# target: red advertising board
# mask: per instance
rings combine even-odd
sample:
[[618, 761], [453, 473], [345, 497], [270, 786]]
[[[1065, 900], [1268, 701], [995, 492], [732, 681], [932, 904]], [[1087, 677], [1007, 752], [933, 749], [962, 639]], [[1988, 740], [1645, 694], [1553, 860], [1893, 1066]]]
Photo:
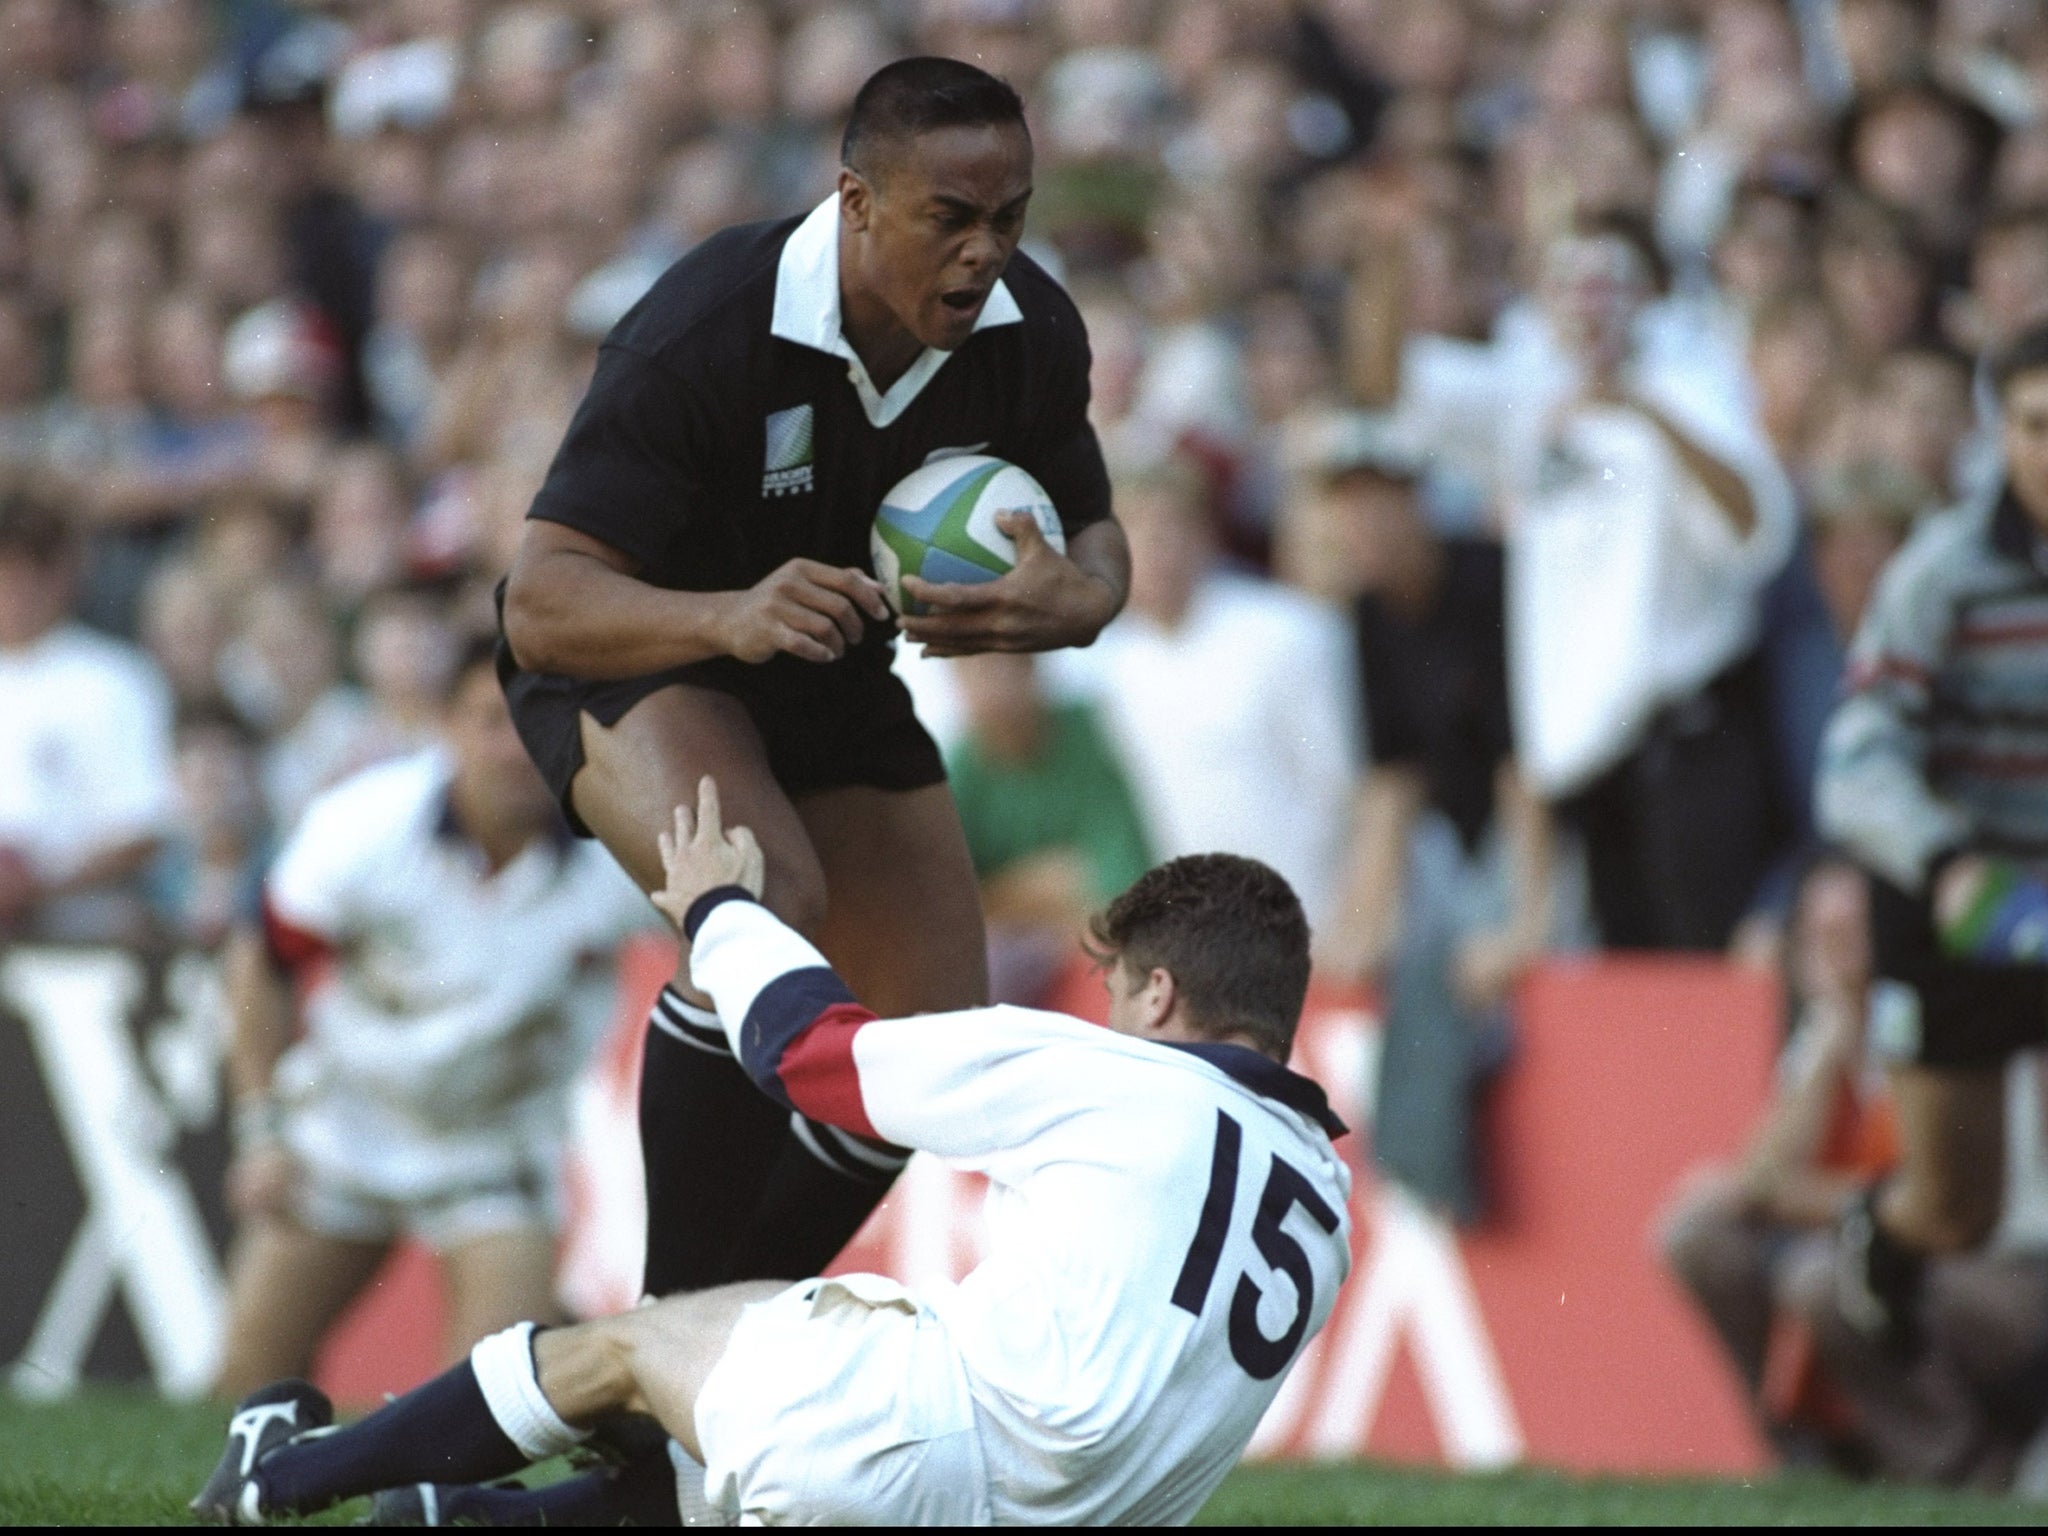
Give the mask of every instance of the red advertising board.
[[[1477, 1468], [1524, 1462], [1582, 1471], [1745, 1473], [1766, 1461], [1732, 1378], [1655, 1254], [1654, 1219], [1691, 1167], [1735, 1152], [1761, 1105], [1776, 1041], [1776, 998], [1768, 981], [1712, 961], [1659, 958], [1552, 964], [1530, 978], [1517, 1001], [1515, 1057], [1491, 1106], [1498, 1209], [1480, 1229], [1455, 1231], [1370, 1174], [1365, 1149], [1379, 1034], [1365, 998], [1317, 990], [1304, 1020], [1298, 1065], [1323, 1081], [1354, 1135], [1356, 1267], [1329, 1325], [1301, 1362], [1254, 1443], [1253, 1454], [1295, 1457], [1377, 1456]], [[642, 1216], [632, 1126], [639, 1020], [667, 971], [658, 950], [631, 956], [619, 1027], [582, 1086], [562, 1289], [571, 1305], [590, 1312], [632, 1304]], [[416, 1382], [441, 1364], [431, 1265], [410, 1252], [399, 1256], [325, 1351], [321, 1380], [344, 1401], [363, 1403]], [[838, 1266], [881, 1270], [909, 1280], [962, 1273], [977, 1256], [979, 1191], [971, 1180], [918, 1158]], [[1077, 969], [1061, 996], [1069, 1011], [1100, 1015], [1100, 985]]]

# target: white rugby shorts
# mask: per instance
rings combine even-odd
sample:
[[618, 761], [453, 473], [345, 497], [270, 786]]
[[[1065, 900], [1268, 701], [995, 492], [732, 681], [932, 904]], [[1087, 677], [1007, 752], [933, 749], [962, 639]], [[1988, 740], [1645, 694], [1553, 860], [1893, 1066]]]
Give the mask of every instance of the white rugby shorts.
[[860, 1274], [802, 1282], [743, 1310], [724, 1353], [710, 1373], [696, 1401], [695, 1422], [706, 1465], [706, 1494], [713, 1507], [748, 1524], [986, 1525], [992, 1518], [984, 1458], [965, 1372], [939, 1320], [893, 1279]]
[[294, 1218], [309, 1230], [348, 1240], [386, 1241], [409, 1235], [440, 1254], [480, 1237], [515, 1230], [558, 1231], [562, 1218], [558, 1190], [562, 1135], [554, 1126], [538, 1127], [534, 1117], [503, 1116], [450, 1135], [409, 1127], [387, 1115], [371, 1132], [351, 1129], [353, 1105], [337, 1096], [288, 1109], [282, 1133], [300, 1171], [289, 1203]]
[[439, 1192], [430, 1196], [394, 1201], [303, 1170], [288, 1203], [294, 1219], [309, 1231], [346, 1240], [372, 1242], [410, 1236], [435, 1254], [444, 1254], [479, 1238], [515, 1231], [557, 1232], [562, 1216], [551, 1188], [532, 1179], [519, 1178]]

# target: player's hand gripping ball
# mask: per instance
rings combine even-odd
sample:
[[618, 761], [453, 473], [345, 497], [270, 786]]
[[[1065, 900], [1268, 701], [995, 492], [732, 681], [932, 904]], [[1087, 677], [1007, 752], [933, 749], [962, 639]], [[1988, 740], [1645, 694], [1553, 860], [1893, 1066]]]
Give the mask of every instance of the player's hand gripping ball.
[[1026, 470], [985, 454], [942, 458], [909, 474], [887, 494], [874, 522], [870, 545], [875, 570], [889, 601], [899, 614], [919, 614], [925, 609], [903, 591], [902, 578], [912, 575], [935, 584], [990, 582], [1008, 573], [1016, 564], [1015, 542], [996, 525], [999, 514], [1013, 511], [1031, 516], [1054, 551], [1065, 554], [1065, 536], [1048, 494]]

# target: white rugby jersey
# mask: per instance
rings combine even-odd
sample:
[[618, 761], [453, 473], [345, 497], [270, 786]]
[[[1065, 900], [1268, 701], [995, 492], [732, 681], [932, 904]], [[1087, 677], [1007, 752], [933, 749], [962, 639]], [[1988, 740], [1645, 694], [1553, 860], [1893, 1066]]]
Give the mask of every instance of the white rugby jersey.
[[[494, 874], [487, 874], [482, 853], [454, 827], [447, 803], [453, 763], [433, 750], [360, 772], [316, 798], [279, 855], [264, 886], [265, 927], [274, 954], [306, 976], [305, 1035], [279, 1064], [276, 1088], [291, 1109], [287, 1136], [296, 1154], [391, 1199], [407, 1199], [464, 1179], [496, 1177], [504, 1161], [508, 1123], [535, 1109], [534, 1132], [559, 1120], [559, 1104], [595, 1020], [576, 1006], [578, 973], [655, 915], [640, 891], [597, 844], [538, 840]], [[431, 1159], [418, 1155], [423, 1139], [435, 1148]]]
[[815, 949], [742, 892], [730, 887], [700, 899], [688, 916], [693, 979], [711, 995], [743, 1066], [770, 1096], [847, 1130], [933, 1153], [989, 1178], [987, 1258], [961, 1282], [919, 1293], [946, 1328], [970, 1380], [983, 1431], [993, 1507], [999, 1523], [1185, 1523], [1238, 1459], [1301, 1349], [1325, 1322], [1349, 1267], [1348, 1168], [1331, 1143], [1342, 1132], [1318, 1086], [1243, 1046], [1161, 1044], [1120, 1035], [1064, 1015], [1006, 1006], [883, 1021], [860, 1007]]

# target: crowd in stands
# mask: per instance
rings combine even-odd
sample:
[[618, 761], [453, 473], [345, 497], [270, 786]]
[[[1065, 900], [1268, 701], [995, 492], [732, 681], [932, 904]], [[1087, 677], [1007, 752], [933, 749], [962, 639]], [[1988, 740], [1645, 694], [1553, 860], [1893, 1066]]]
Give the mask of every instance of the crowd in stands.
[[[1087, 653], [904, 667], [951, 756], [995, 931], [998, 988], [1030, 996], [1087, 910], [1152, 859], [1219, 847], [1265, 857], [1302, 890], [1327, 974], [1380, 986], [1389, 1022], [1381, 1127], [1421, 1114], [1422, 1132], [1382, 1135], [1382, 1160], [1446, 1210], [1480, 1208], [1465, 1137], [1431, 1137], [1499, 1060], [1500, 1004], [1533, 958], [1564, 946], [1723, 950], [1782, 969], [1796, 1011], [1840, 1010], [1843, 943], [1863, 899], [1811, 830], [1817, 747], [1853, 632], [1884, 561], [1921, 517], [1996, 486], [2000, 465], [1980, 357], [2048, 312], [2048, 12], [2029, 0], [615, 0], [0, 0], [0, 934], [217, 942], [312, 794], [424, 739], [466, 638], [492, 629], [492, 592], [605, 333], [671, 261], [722, 225], [803, 212], [831, 189], [844, 110], [873, 68], [911, 51], [964, 57], [1011, 80], [1028, 102], [1038, 163], [1026, 246], [1063, 277], [1090, 326], [1094, 410], [1137, 561], [1128, 613]], [[1828, 1197], [1758, 1193], [1782, 1146], [1714, 1209], [1736, 1223], [1831, 1221]], [[1854, 1079], [1854, 1032], [1837, 1018], [1807, 1045]], [[1763, 1335], [1737, 1328], [1736, 1355], [1760, 1384]]]

